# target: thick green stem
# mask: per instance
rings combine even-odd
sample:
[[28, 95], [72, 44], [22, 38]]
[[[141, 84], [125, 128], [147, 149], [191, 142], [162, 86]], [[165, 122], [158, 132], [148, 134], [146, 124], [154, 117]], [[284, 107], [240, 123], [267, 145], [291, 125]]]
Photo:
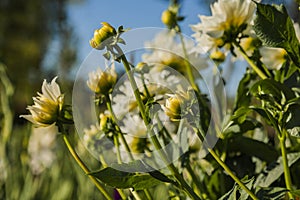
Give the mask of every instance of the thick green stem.
[[[166, 165], [170, 172], [172, 173], [179, 184], [189, 196], [193, 199], [200, 199], [190, 186], [186, 183], [182, 176], [179, 173], [176, 167], [168, 160], [167, 156], [163, 150], [155, 134], [151, 129], [151, 136], [150, 138], [155, 148], [158, 152], [161, 158]], [[120, 47], [116, 45], [115, 48], [117, 51], [120, 57], [125, 68], [126, 73], [130, 82], [131, 86], [133, 89], [134, 93], [139, 109], [140, 112], [144, 122], [144, 123], [147, 128], [149, 124], [149, 120], [146, 111], [145, 106], [142, 101], [136, 82], [133, 75], [129, 64], [126, 57]]]
[[263, 79], [265, 79], [269, 77], [262, 71], [261, 70], [248, 56], [244, 50], [240, 45], [239, 43], [234, 44], [236, 45], [239, 50], [241, 54], [248, 63], [257, 74], [258, 75]]
[[107, 200], [113, 200], [103, 186], [98, 182], [96, 178], [90, 175], [88, 175], [90, 172], [90, 170], [88, 168], [80, 158], [76, 152], [73, 148], [69, 141], [69, 140], [66, 134], [63, 133], [63, 139], [68, 149], [72, 156], [83, 171], [85, 172], [98, 189], [104, 196]]
[[[290, 170], [288, 164], [287, 154], [286, 147], [286, 134], [287, 134], [285, 130], [284, 129], [281, 136], [279, 136], [281, 152], [282, 154], [282, 158], [284, 170], [284, 175], [286, 187], [290, 192], [292, 189], [292, 183], [291, 179]], [[290, 199], [293, 199], [293, 195], [289, 192], [288, 193]]]
[[[208, 149], [209, 152], [218, 163], [228, 174], [240, 187], [248, 193], [253, 200], [258, 200], [258, 199], [252, 191], [248, 189], [246, 185], [234, 174], [231, 170], [219, 157], [215, 152], [213, 149], [209, 148]], [[200, 133], [201, 129], [198, 129], [197, 134], [200, 139], [203, 138], [203, 134]]]
[[219, 157], [214, 151], [213, 149], [208, 148], [208, 150], [210, 153], [218, 163], [228, 174], [240, 187], [248, 193], [253, 200], [258, 200], [258, 199], [252, 191], [248, 189], [246, 185], [241, 181], [240, 180], [230, 169]]

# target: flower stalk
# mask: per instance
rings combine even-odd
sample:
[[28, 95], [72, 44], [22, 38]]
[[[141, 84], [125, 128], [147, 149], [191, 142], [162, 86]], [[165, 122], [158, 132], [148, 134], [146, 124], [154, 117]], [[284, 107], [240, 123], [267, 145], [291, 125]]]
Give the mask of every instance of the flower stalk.
[[[107, 200], [113, 200], [110, 196], [108, 192], [105, 189], [99, 182], [96, 178], [88, 174], [90, 174], [91, 173], [87, 166], [85, 164], [78, 155], [72, 146], [66, 134], [66, 133], [63, 132], [62, 134], [64, 142], [70, 153], [79, 166], [84, 172], [91, 180], [97, 188], [103, 195]], [[63, 127], [61, 126], [60, 126], [61, 128]]]
[[292, 184], [290, 170], [288, 164], [287, 152], [286, 147], [286, 135], [287, 133], [284, 129], [279, 137], [281, 151], [282, 157], [283, 166], [284, 170], [284, 175], [286, 187], [289, 191], [288, 190], [288, 195], [290, 199], [293, 199], [293, 195], [289, 192], [292, 190]]
[[[154, 146], [158, 151], [161, 158], [166, 165], [170, 172], [172, 173], [179, 184], [184, 190], [191, 198], [196, 200], [201, 199], [185, 181], [181, 175], [179, 173], [177, 169], [168, 159], [166, 154], [162, 151], [162, 147], [157, 138], [156, 135], [151, 133], [152, 136], [150, 138]], [[136, 100], [142, 117], [146, 127], [149, 125], [149, 120], [146, 111], [145, 106], [142, 101], [136, 82], [132, 74], [132, 72], [129, 64], [126, 57], [123, 52], [121, 48], [117, 45], [115, 45], [115, 49], [116, 49], [118, 54], [121, 58], [123, 64], [125, 68], [126, 73], [133, 89]]]
[[258, 68], [258, 67], [249, 57], [239, 43], [237, 43], [235, 44], [238, 49], [243, 57], [248, 63], [261, 79], [267, 79], [268, 77], [263, 71], [262, 72], [260, 68]]

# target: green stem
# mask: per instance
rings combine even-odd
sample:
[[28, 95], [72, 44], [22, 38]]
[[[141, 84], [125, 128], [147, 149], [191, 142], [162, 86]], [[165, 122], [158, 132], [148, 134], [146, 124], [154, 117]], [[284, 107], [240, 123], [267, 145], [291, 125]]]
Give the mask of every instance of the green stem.
[[113, 200], [103, 186], [98, 182], [96, 178], [90, 175], [89, 176], [90, 170], [88, 168], [80, 158], [70, 143], [68, 138], [64, 132], [63, 135], [63, 139], [68, 149], [72, 156], [80, 167], [88, 176], [98, 189], [104, 196], [107, 200]]
[[122, 164], [122, 161], [120, 153], [119, 143], [118, 136], [116, 135], [112, 136], [114, 137], [114, 144], [116, 148], [117, 160], [118, 164]]
[[[201, 191], [204, 192], [202, 191], [203, 189], [204, 191], [203, 185], [199, 180], [199, 179], [194, 172], [194, 171], [190, 165], [190, 164], [189, 162], [186, 166], [186, 168], [189, 174], [191, 175], [192, 179], [192, 180], [195, 184], [199, 194], [202, 198], [203, 199], [205, 199], [204, 195], [201, 192]], [[202, 190], [201, 190], [200, 186], [201, 187], [203, 188]]]
[[185, 45], [184, 39], [182, 34], [183, 33], [179, 32], [178, 33], [180, 37], [180, 40], [181, 42], [184, 55], [184, 60], [186, 67], [187, 76], [191, 85], [192, 85], [193, 89], [199, 93], [200, 93], [200, 90], [197, 84], [196, 84], [194, 76], [192, 71], [192, 67], [189, 61], [188, 55], [187, 52]]
[[241, 54], [248, 63], [257, 74], [263, 79], [267, 79], [268, 77], [269, 76], [265, 75], [266, 74], [262, 71], [261, 70], [248, 56], [244, 50], [240, 45], [239, 43], [234, 44], [236, 45], [236, 46], [239, 50]]
[[249, 194], [252, 199], [257, 200], [258, 200], [258, 199], [252, 191], [248, 189], [246, 185], [241, 181], [240, 180], [230, 169], [219, 157], [214, 151], [213, 149], [208, 148], [208, 150], [210, 153], [219, 164], [231, 177], [239, 186]]
[[[116, 126], [116, 128], [118, 132], [118, 136], [121, 137], [122, 143], [123, 143], [131, 161], [135, 160], [134, 159], [134, 158], [127, 142], [124, 136], [124, 135], [121, 130], [117, 123], [117, 119], [113, 111], [112, 106], [111, 100], [109, 96], [107, 95], [106, 97], [107, 107], [112, 116], [112, 119]], [[148, 190], [146, 189], [143, 190], [148, 200], [152, 200], [151, 195], [150, 195]], [[137, 192], [133, 191], [132, 192], [133, 194], [137, 199], [140, 198]], [[118, 160], [121, 159], [120, 157]], [[120, 153], [119, 154], [120, 156]]]
[[[286, 143], [286, 134], [287, 134], [285, 130], [283, 130], [282, 134], [279, 138], [280, 142], [280, 146], [282, 155], [282, 158], [284, 170], [284, 175], [286, 187], [290, 192], [292, 189], [292, 183], [291, 179], [290, 170], [288, 164], [287, 153], [286, 146], [285, 141]], [[288, 193], [290, 199], [293, 199], [293, 195], [289, 192]]]
[[213, 149], [208, 149], [208, 150], [210, 153], [219, 164], [239, 186], [249, 194], [252, 199], [257, 200], [258, 200], [258, 199], [252, 191], [248, 189], [246, 185], [241, 181], [240, 180], [230, 169], [219, 157], [214, 151]]
[[[213, 149], [209, 148], [208, 149], [209, 152], [218, 163], [227, 173], [240, 187], [248, 193], [253, 200], [258, 200], [258, 199], [252, 191], [248, 189], [246, 185], [241, 181], [240, 180], [231, 170], [219, 157], [215, 152]], [[202, 134], [200, 133], [201, 129], [199, 130], [198, 128], [197, 134], [200, 139], [203, 138]]]
[[[187, 194], [193, 199], [200, 199], [190, 186], [186, 183], [182, 176], [179, 173], [176, 167], [168, 160], [167, 156], [163, 150], [153, 130], [151, 130], [151, 136], [150, 138], [155, 148], [158, 152], [161, 158], [166, 165], [169, 170], [174, 176], [177, 181]], [[121, 49], [117, 44], [115, 47], [121, 59], [132, 88], [133, 88], [134, 93], [139, 109], [140, 112], [144, 122], [144, 123], [147, 128], [150, 122], [146, 113], [145, 105], [144, 105], [140, 96], [140, 93], [133, 75], [129, 64], [126, 57]]]
[[124, 144], [125, 148], [128, 153], [129, 156], [131, 160], [135, 160], [134, 159], [128, 144], [124, 136], [124, 135], [121, 130], [117, 123], [117, 119], [113, 111], [112, 106], [112, 105], [109, 95], [107, 95], [106, 98], [106, 104], [109, 111], [111, 113], [112, 119], [116, 126], [115, 126], [118, 133], [118, 135], [121, 139], [123, 144]]

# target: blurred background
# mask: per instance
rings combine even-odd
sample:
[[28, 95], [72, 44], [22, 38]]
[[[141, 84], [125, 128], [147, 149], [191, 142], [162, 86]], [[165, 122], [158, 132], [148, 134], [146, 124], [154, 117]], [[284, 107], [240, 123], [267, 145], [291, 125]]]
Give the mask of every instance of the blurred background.
[[[32, 104], [32, 98], [40, 89], [43, 79], [49, 80], [58, 75], [58, 81], [70, 102], [72, 87], [72, 82], [80, 65], [92, 49], [89, 45], [89, 40], [93, 35], [93, 31], [100, 26], [100, 22], [106, 21], [117, 27], [122, 25], [126, 28], [159, 27], [164, 27], [160, 20], [161, 14], [168, 6], [169, 2], [165, 0], [131, 0], [127, 1], [119, 0], [101, 1], [95, 0], [0, 0], [0, 7], [0, 132], [0, 199], [102, 199], [87, 178], [75, 164], [62, 143], [61, 138], [54, 142], [55, 138], [44, 138], [47, 142], [42, 143], [38, 133], [33, 133], [30, 125], [23, 119], [19, 118], [20, 114], [27, 113], [26, 106]], [[183, 33], [190, 36], [192, 32], [189, 25], [199, 23], [198, 15], [210, 15], [209, 6], [214, 0], [186, 0], [181, 2], [181, 14], [187, 18], [181, 23]], [[228, 82], [227, 86], [233, 92], [245, 68], [232, 65], [229, 73], [224, 75]], [[284, 3], [295, 21], [299, 21], [299, 12], [297, 4], [293, 0], [264, 1], [268, 3]], [[86, 161], [92, 166], [98, 167], [96, 163], [83, 149], [79, 142], [77, 148]], [[74, 135], [74, 142], [78, 140]], [[235, 79], [229, 79], [234, 75]]]

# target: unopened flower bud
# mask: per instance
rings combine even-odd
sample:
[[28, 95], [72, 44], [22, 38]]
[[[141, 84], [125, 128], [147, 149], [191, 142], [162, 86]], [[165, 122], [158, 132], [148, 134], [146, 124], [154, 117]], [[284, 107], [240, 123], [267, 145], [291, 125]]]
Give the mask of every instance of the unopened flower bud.
[[175, 13], [170, 10], [166, 10], [162, 13], [161, 20], [168, 28], [172, 28], [175, 27], [176, 23], [177, 25], [177, 20], [176, 13]]
[[101, 50], [109, 43], [108, 39], [116, 35], [117, 34], [115, 28], [110, 25], [110, 24], [106, 22], [102, 22], [101, 24], [103, 25], [101, 28], [94, 31], [94, 37], [90, 40], [90, 44], [93, 48]]
[[148, 64], [144, 62], [141, 62], [137, 64], [135, 69], [136, 69], [137, 72], [142, 73], [148, 73], [150, 69], [149, 65]]
[[210, 58], [217, 62], [224, 62], [225, 58], [225, 54], [221, 51], [217, 50], [215, 51], [210, 54]]

